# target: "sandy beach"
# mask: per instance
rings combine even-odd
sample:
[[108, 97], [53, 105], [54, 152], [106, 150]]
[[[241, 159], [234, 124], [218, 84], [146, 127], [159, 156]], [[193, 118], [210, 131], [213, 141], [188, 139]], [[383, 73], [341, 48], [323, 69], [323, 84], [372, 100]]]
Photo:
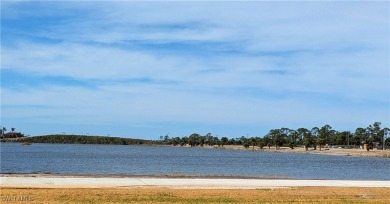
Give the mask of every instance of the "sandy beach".
[[387, 203], [390, 198], [390, 181], [360, 181], [338, 180], [296, 180], [274, 179], [250, 179], [228, 178], [167, 178], [145, 177], [116, 177], [61, 175], [24, 175], [2, 174], [0, 178], [0, 197], [2, 203], [18, 203], [22, 202], [29, 203], [287, 203]]
[[277, 152], [295, 153], [312, 154], [330, 155], [341, 156], [346, 156], [367, 157], [371, 157], [390, 158], [390, 149], [383, 150], [379, 149], [373, 149], [369, 151], [364, 150], [355, 148], [351, 149], [337, 148], [327, 148], [323, 147], [320, 151], [317, 146], [317, 149], [309, 148], [307, 152], [304, 147], [296, 147], [293, 149], [286, 147], [281, 147], [280, 149], [276, 149], [274, 146], [269, 148], [264, 146], [263, 150], [256, 146], [254, 148], [251, 146], [246, 149], [240, 145], [226, 145], [223, 147], [214, 146], [212, 147], [203, 147], [206, 148], [213, 148], [218, 149], [252, 151]]
[[276, 179], [255, 179], [233, 178], [168, 178], [146, 177], [109, 177], [111, 176], [101, 177], [92, 176], [48, 175], [31, 174], [25, 175], [21, 174], [17, 175], [10, 174], [10, 175], [3, 174], [0, 178], [1, 187], [13, 187], [36, 188], [124, 188], [147, 187], [158, 187], [182, 189], [247, 189], [268, 188], [291, 187], [303, 186], [310, 187], [381, 187], [390, 188], [390, 181], [369, 181], [347, 180], [298, 180]]

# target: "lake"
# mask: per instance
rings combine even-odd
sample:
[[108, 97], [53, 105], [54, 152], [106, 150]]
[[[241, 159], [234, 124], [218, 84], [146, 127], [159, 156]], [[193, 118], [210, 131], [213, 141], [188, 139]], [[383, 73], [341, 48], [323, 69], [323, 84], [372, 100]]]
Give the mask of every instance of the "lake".
[[179, 147], [161, 146], [107, 145], [63, 144], [33, 144], [25, 147], [19, 143], [1, 143], [1, 173], [39, 173], [62, 174], [87, 174], [130, 175], [180, 175], [203, 176], [235, 176], [269, 178], [314, 179], [370, 180], [390, 180], [390, 159], [381, 158], [348, 157], [324, 155], [250, 151]]

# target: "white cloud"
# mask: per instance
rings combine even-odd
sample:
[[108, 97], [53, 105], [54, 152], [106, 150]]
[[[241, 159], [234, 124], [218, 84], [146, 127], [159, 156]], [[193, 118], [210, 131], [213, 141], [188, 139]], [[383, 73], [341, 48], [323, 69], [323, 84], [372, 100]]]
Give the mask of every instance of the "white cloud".
[[[12, 91], [11, 87], [2, 86], [2, 105], [39, 105], [61, 107], [38, 111], [34, 109], [24, 110], [4, 109], [1, 117], [12, 118], [34, 117], [51, 115], [63, 123], [87, 123], [96, 124], [117, 121], [137, 123], [141, 126], [155, 122], [172, 122], [179, 121], [216, 124], [257, 124], [261, 123], [292, 124], [298, 121], [304, 126], [314, 120], [319, 122], [345, 124], [349, 119], [353, 125], [368, 121], [367, 126], [373, 120], [390, 121], [383, 109], [389, 106], [389, 12], [386, 2], [291, 2], [287, 3], [257, 2], [214, 2], [170, 3], [132, 2], [83, 4], [76, 2], [36, 6], [44, 12], [29, 12], [10, 5], [6, 8], [5, 19], [25, 19], [42, 15], [48, 18], [58, 17], [62, 23], [46, 25], [43, 19], [40, 31], [33, 32], [22, 28], [13, 40], [12, 46], [2, 45], [1, 68], [17, 72], [42, 76], [63, 76], [96, 84], [94, 89], [54, 84], [30, 88], [22, 91]], [[67, 118], [73, 116], [77, 118], [71, 121]], [[13, 32], [18, 27], [6, 31]]]

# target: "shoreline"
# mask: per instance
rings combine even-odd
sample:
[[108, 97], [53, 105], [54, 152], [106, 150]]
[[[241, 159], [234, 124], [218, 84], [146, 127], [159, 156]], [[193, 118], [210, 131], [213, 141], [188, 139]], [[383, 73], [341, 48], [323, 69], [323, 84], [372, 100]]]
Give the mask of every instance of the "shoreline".
[[[283, 180], [281, 179], [288, 180], [294, 180], [286, 177], [264, 177], [242, 176], [232, 176], [210, 175], [192, 175], [176, 174], [168, 175], [170, 174], [158, 175], [146, 175], [124, 174], [61, 174], [39, 173], [0, 173], [0, 177], [27, 177], [50, 178], [145, 178], [168, 179], [250, 179], [264, 179]], [[322, 178], [317, 180], [323, 180]], [[311, 180], [316, 180], [315, 178]]]
[[378, 187], [390, 188], [390, 181], [379, 180], [317, 180], [273, 179], [223, 178], [174, 178], [152, 177], [140, 177], [136, 176], [130, 177], [112, 177], [108, 176], [102, 177], [91, 176], [57, 175], [23, 174], [8, 175], [0, 174], [0, 187], [3, 188], [142, 188], [149, 187], [181, 189], [247, 189], [270, 188], [301, 187], [363, 187], [367, 188]]
[[[309, 148], [307, 152], [304, 147], [296, 147], [292, 149], [288, 147], [280, 147], [280, 149], [276, 149], [274, 146], [269, 148], [264, 146], [263, 150], [256, 146], [253, 148], [252, 146], [248, 148], [244, 148], [243, 146], [239, 145], [226, 145], [222, 147], [215, 146], [195, 147], [196, 148], [222, 149], [229, 150], [252, 151], [267, 152], [286, 153], [309, 154], [340, 156], [365, 157], [372, 158], [390, 158], [390, 149], [381, 150], [373, 149], [369, 151], [353, 148], [349, 149], [343, 148], [335, 148], [323, 147], [321, 152], [318, 147], [315, 151], [313, 148]], [[192, 148], [189, 146], [182, 146], [185, 148]]]
[[[380, 150], [382, 149], [372, 149], [368, 151], [362, 149], [352, 148], [351, 149], [345, 148], [337, 148], [323, 147], [321, 152], [318, 147], [315, 151], [313, 148], [310, 148], [306, 151], [304, 147], [296, 147], [292, 149], [288, 147], [281, 147], [277, 149], [273, 146], [269, 148], [264, 146], [261, 150], [258, 146], [246, 148], [241, 145], [232, 145], [216, 146], [218, 145], [210, 146], [200, 146], [192, 147], [188, 145], [182, 146], [165, 145], [155, 144], [144, 144], [140, 145], [132, 144], [128, 146], [134, 145], [137, 146], [159, 146], [164, 147], [187, 148], [212, 149], [228, 150], [241, 151], [251, 151], [268, 152], [283, 153], [306, 154], [328, 155], [335, 156], [349, 156], [356, 157], [379, 158], [390, 158], [390, 149]], [[33, 143], [30, 145], [39, 144], [61, 144], [59, 143]], [[98, 145], [96, 144], [85, 144], [88, 145]], [[98, 144], [101, 145], [110, 145], [108, 144]]]

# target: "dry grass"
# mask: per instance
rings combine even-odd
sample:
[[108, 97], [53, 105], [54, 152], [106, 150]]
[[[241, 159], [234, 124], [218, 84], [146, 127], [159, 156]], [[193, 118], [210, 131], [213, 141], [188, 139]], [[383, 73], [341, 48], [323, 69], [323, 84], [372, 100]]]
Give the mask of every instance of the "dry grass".
[[[253, 190], [210, 190], [204, 189], [200, 190], [188, 189], [148, 188], [110, 188], [88, 189], [54, 189], [20, 188], [0, 188], [1, 192], [1, 203], [378, 203], [388, 203], [390, 199], [390, 188], [351, 188], [329, 187], [295, 187], [293, 188], [261, 189]], [[18, 198], [28, 199], [24, 201], [17, 201]]]

